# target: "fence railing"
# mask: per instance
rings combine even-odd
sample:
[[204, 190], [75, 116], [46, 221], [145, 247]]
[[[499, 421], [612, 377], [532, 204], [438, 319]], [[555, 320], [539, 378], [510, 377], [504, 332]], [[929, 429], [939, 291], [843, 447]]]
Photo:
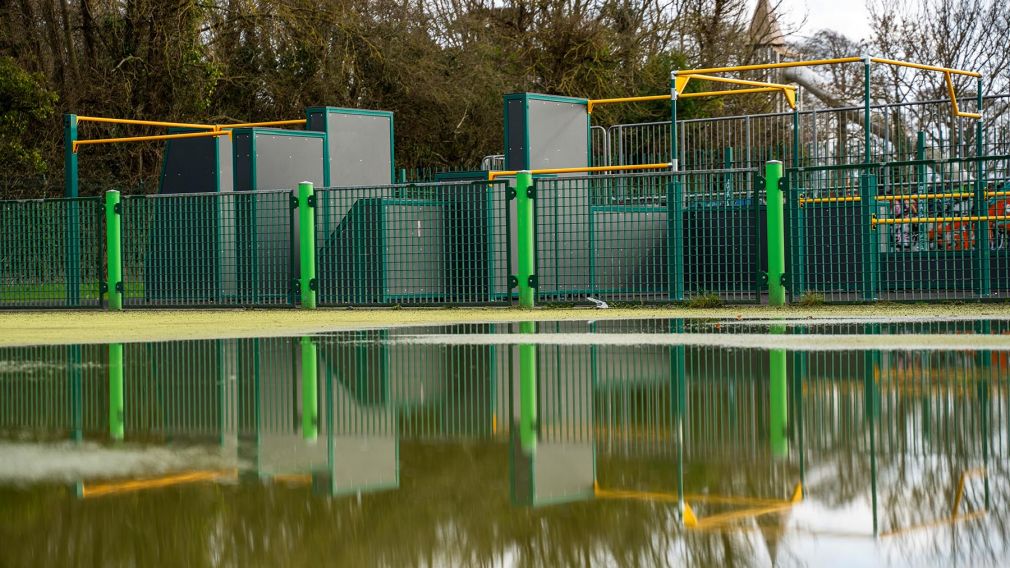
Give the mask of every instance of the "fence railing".
[[319, 189], [315, 191], [317, 291], [319, 303], [325, 305], [360, 304], [386, 305], [401, 304], [482, 304], [506, 301], [511, 297], [510, 289], [511, 225], [506, 181], [471, 181], [368, 187]]
[[[350, 188], [309, 189], [307, 197], [298, 200], [290, 190], [125, 197], [107, 204], [104, 224], [97, 198], [0, 203], [5, 238], [0, 243], [0, 307], [99, 307], [107, 296], [110, 307], [265, 306], [364, 305], [511, 305], [525, 288], [538, 301], [571, 303], [588, 301], [677, 302], [711, 295], [725, 302], [759, 303], [784, 284], [792, 299], [836, 301], [999, 299], [1010, 297], [1010, 155], [937, 160], [928, 159], [788, 168], [781, 186], [752, 168], [587, 175], [535, 176]], [[767, 200], [770, 191], [785, 194], [784, 223], [772, 223]], [[769, 273], [769, 252], [779, 241], [785, 260]], [[122, 235], [107, 244], [103, 235], [111, 214]], [[300, 238], [299, 217], [313, 223]], [[315, 236], [315, 243], [299, 244], [306, 234]], [[315, 299], [305, 302], [306, 286]], [[518, 222], [529, 212], [530, 223]]]
[[[806, 167], [864, 163], [865, 159], [864, 107], [845, 107], [791, 112], [681, 120], [677, 121], [677, 159], [682, 169], [709, 169], [759, 167], [767, 160], [782, 160], [787, 166]], [[870, 106], [871, 161], [900, 161], [918, 159], [945, 159], [978, 156], [979, 143], [976, 120], [951, 116], [949, 100], [936, 100]], [[655, 122], [611, 125], [602, 133], [593, 132], [593, 164], [619, 165], [670, 161], [672, 156], [670, 121]], [[1004, 155], [1010, 153], [1010, 95], [986, 96], [983, 101], [983, 122], [982, 155]], [[977, 103], [967, 100], [962, 103], [968, 111], [975, 112]]]
[[101, 306], [104, 259], [104, 229], [102, 207], [99, 197], [21, 201], [0, 201], [0, 307], [44, 308], [74, 308], [97, 307]]

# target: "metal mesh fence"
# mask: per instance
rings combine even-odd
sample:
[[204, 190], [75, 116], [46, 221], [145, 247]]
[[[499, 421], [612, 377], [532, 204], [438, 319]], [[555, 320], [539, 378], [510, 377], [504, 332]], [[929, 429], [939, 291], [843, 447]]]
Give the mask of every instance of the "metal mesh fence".
[[537, 270], [537, 292], [543, 301], [572, 301], [591, 296], [623, 301], [667, 301], [713, 293], [728, 301], [758, 301], [762, 200], [755, 185], [759, 179], [754, 170], [725, 170], [717, 171], [546, 178], [537, 178], [535, 199]]
[[926, 300], [1006, 298], [1010, 284], [1007, 248], [1010, 244], [1010, 187], [1007, 176], [1007, 157], [935, 161], [926, 159], [875, 164], [869, 169], [861, 166], [813, 167], [790, 171], [789, 213], [790, 285], [795, 297], [812, 291], [834, 301], [887, 299], [894, 300]]
[[124, 197], [122, 227], [124, 305], [153, 307], [164, 306], [236, 305], [292, 306], [296, 301], [294, 284], [298, 262], [291, 192], [279, 190], [214, 194], [192, 194]]
[[453, 303], [457, 304], [492, 303], [510, 300], [511, 217], [506, 182], [477, 181], [371, 187], [321, 189], [316, 191], [317, 290], [320, 304], [337, 305], [345, 304], [374, 305]]
[[[787, 166], [806, 167], [861, 164], [866, 161], [864, 106], [794, 111], [792, 112], [682, 120], [677, 122], [677, 158], [681, 168], [697, 170], [758, 167], [767, 160], [782, 160]], [[870, 162], [901, 161], [927, 158], [937, 160], [977, 156], [977, 120], [952, 116], [950, 100], [935, 100], [870, 106]], [[602, 161], [605, 152], [610, 164], [621, 165], [667, 162], [672, 156], [670, 121], [614, 125], [607, 128], [607, 136], [593, 135], [594, 164]], [[981, 155], [994, 156], [1009, 154], [1010, 138], [1010, 95], [987, 96], [983, 101], [985, 135]], [[978, 112], [976, 100], [960, 100], [961, 111]]]
[[100, 306], [104, 266], [104, 217], [102, 204], [99, 198], [80, 198], [76, 199], [52, 199], [28, 201], [0, 201], [0, 307], [61, 307], [72, 308]]

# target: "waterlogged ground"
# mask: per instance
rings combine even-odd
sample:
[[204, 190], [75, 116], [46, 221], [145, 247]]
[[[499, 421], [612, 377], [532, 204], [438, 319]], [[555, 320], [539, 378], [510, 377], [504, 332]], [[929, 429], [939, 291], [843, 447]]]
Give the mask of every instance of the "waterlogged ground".
[[0, 348], [0, 566], [96, 565], [279, 566], [326, 565], [392, 565], [1003, 566], [1009, 563], [1007, 515], [1010, 425], [1010, 321], [1003, 319], [853, 319], [839, 314], [832, 320], [735, 318], [552, 321], [350, 330], [299, 336]]

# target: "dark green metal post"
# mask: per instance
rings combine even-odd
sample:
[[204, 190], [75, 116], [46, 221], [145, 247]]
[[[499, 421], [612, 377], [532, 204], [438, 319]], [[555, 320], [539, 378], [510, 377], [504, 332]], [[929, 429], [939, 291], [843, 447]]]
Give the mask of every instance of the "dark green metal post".
[[[975, 291], [979, 297], [983, 298], [991, 296], [989, 230], [992, 225], [988, 222], [979, 221], [975, 223], [976, 244], [975, 249]], [[983, 118], [979, 117], [976, 121], [976, 164], [974, 192], [975, 215], [982, 218], [988, 215], [988, 204], [986, 182], [986, 165], [983, 159], [985, 132]], [[983, 79], [979, 76], [977, 84], [977, 112], [982, 115], [983, 109]]]
[[[790, 245], [790, 261], [787, 266], [787, 270], [791, 284], [788, 291], [790, 298], [794, 300], [806, 291], [806, 283], [805, 264], [806, 260], [805, 249], [806, 239], [803, 209], [799, 205], [800, 189], [790, 184], [786, 186], [792, 195], [783, 195], [788, 209], [787, 238]], [[797, 183], [800, 179], [799, 170], [802, 164], [800, 152], [801, 127], [799, 111], [799, 106], [793, 111], [793, 145], [792, 158], [793, 178]]]
[[871, 106], [871, 60], [869, 55], [864, 57], [864, 153], [863, 160], [864, 168], [860, 178], [860, 204], [862, 221], [863, 291], [863, 301], [876, 301], [878, 293], [878, 284], [879, 272], [878, 268], [877, 231], [872, 222], [876, 212], [877, 183], [876, 176], [872, 171]]
[[781, 306], [785, 305], [786, 296], [784, 283], [785, 267], [785, 237], [783, 197], [780, 183], [783, 173], [783, 166], [781, 161], [768, 161], [766, 165], [765, 185], [767, 209], [768, 283], [769, 292], [768, 297], [768, 303], [772, 306]]
[[122, 262], [121, 245], [121, 230], [122, 208], [119, 191], [109, 189], [106, 193], [105, 205], [106, 225], [107, 279], [108, 285], [108, 306], [110, 310], [122, 310], [123, 304]]
[[317, 284], [316, 279], [315, 212], [315, 198], [313, 184], [309, 182], [301, 182], [298, 187], [299, 240], [300, 274], [301, 308], [306, 309], [315, 309], [317, 304], [316, 291]]
[[68, 346], [67, 374], [70, 392], [70, 408], [72, 439], [76, 442], [83, 441], [83, 395], [82, 372], [82, 349], [80, 344]]
[[671, 74], [670, 84], [671, 94], [671, 152], [670, 156], [671, 170], [675, 172], [679, 170], [678, 151], [679, 151], [678, 144], [677, 109], [678, 94], [676, 84], [677, 71], [675, 69]]
[[685, 285], [684, 264], [684, 245], [683, 185], [681, 180], [676, 177], [667, 185], [667, 261], [668, 299], [672, 301], [683, 301]]
[[[538, 416], [537, 403], [537, 346], [533, 344], [520, 344], [519, 348], [520, 364], [520, 420], [519, 427], [521, 448], [526, 454], [531, 455], [535, 452], [537, 443], [537, 420]], [[536, 322], [520, 322], [520, 334], [536, 334]]]
[[525, 170], [518, 173], [516, 180], [517, 202], [516, 208], [517, 214], [518, 270], [519, 302], [521, 308], [530, 309], [534, 307], [536, 286], [535, 277], [535, 233], [536, 229], [532, 194], [534, 190], [531, 171]]
[[[671, 346], [670, 359], [670, 382], [674, 433], [677, 449], [677, 478], [678, 506], [682, 522], [687, 522], [686, 515], [687, 505], [685, 500], [684, 463], [685, 446], [684, 423], [686, 408], [686, 349], [684, 345]], [[670, 322], [670, 333], [683, 333], [684, 329], [683, 320], [674, 320]]]
[[65, 162], [64, 177], [64, 198], [74, 198], [78, 197], [79, 189], [78, 182], [78, 157], [74, 147], [78, 134], [78, 123], [76, 114], [64, 114], [64, 158]]
[[111, 343], [109, 347], [109, 427], [110, 437], [114, 440], [123, 440], [125, 431], [124, 400], [123, 347], [123, 343]]
[[[65, 292], [65, 298], [68, 306], [78, 306], [81, 300], [80, 281], [80, 231], [79, 204], [76, 200], [67, 203], [66, 217], [65, 252], [66, 285]], [[78, 125], [77, 116], [73, 114], [65, 114], [64, 119], [64, 157], [65, 161], [64, 182], [64, 197], [74, 199], [79, 196], [78, 167], [78, 158], [74, 144], [77, 139], [77, 129]]]
[[307, 440], [316, 440], [318, 436], [318, 381], [317, 348], [311, 337], [303, 336], [300, 343], [301, 347], [301, 375], [302, 397], [302, 428], [303, 438]]

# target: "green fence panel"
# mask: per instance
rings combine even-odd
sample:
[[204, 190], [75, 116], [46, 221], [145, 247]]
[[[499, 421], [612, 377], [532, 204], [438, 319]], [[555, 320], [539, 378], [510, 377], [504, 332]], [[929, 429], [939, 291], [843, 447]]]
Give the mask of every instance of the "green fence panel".
[[124, 305], [152, 307], [169, 306], [265, 306], [288, 307], [295, 304], [295, 282], [298, 264], [292, 194], [289, 190], [247, 192], [142, 196], [124, 196], [123, 201], [123, 261]]
[[510, 266], [513, 262], [511, 209], [507, 181], [472, 181], [366, 187], [316, 189], [317, 294], [319, 305], [382, 305], [485, 304], [511, 301]]
[[104, 220], [100, 198], [83, 198], [22, 201], [0, 201], [0, 308], [73, 308], [96, 307], [101, 306], [104, 265]]
[[[724, 301], [753, 302], [761, 298], [758, 286], [763, 241], [763, 201], [756, 185], [758, 177], [755, 169], [732, 169], [728, 170], [538, 178], [536, 182], [536, 231], [538, 295], [544, 301], [577, 301], [589, 296], [618, 301], [669, 301], [678, 283], [669, 280], [683, 278], [685, 297], [716, 293]], [[681, 224], [669, 222], [670, 211], [682, 211]], [[668, 200], [681, 195], [681, 207], [668, 208]], [[682, 266], [683, 274], [677, 275], [677, 268]], [[678, 183], [680, 191], [670, 191]]]

